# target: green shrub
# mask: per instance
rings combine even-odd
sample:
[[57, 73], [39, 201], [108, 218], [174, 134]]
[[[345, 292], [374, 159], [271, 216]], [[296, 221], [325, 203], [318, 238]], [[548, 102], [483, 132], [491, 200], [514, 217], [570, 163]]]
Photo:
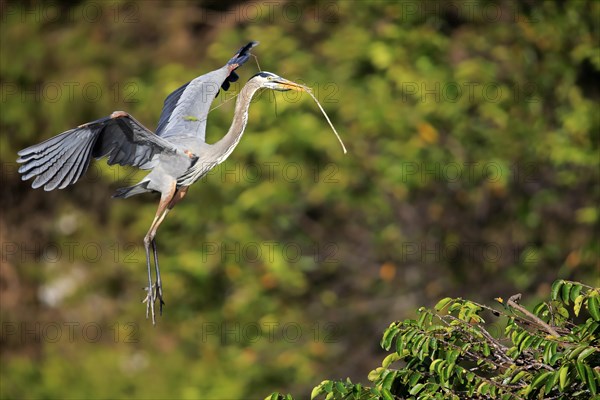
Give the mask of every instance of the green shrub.
[[[313, 389], [311, 398], [340, 399], [532, 399], [581, 399], [600, 398], [600, 290], [577, 282], [559, 280], [552, 284], [550, 300], [539, 304], [529, 311], [518, 303], [520, 295], [511, 296], [508, 300], [495, 299], [501, 306], [496, 308], [459, 298], [445, 298], [439, 301], [433, 309], [419, 308], [417, 318], [393, 322], [383, 334], [380, 345], [386, 350], [393, 350], [368, 377], [373, 385], [369, 387], [347, 381], [324, 381]], [[290, 395], [274, 393], [269, 399], [293, 399]]]

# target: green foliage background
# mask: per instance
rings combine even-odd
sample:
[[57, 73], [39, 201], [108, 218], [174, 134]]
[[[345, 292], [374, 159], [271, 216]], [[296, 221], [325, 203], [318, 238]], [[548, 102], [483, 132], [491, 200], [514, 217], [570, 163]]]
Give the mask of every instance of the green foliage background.
[[[275, 391], [307, 394], [323, 377], [363, 379], [381, 357], [377, 338], [392, 320], [410, 316], [419, 304], [433, 306], [440, 296], [461, 296], [484, 302], [520, 291], [530, 299], [546, 297], [556, 277], [599, 286], [598, 231], [600, 118], [598, 112], [600, 57], [598, 45], [600, 6], [598, 2], [351, 2], [232, 3], [83, 1], [79, 2], [2, 2], [0, 40], [0, 157], [2, 164], [1, 266], [1, 398], [251, 398]], [[255, 52], [262, 68], [312, 86], [349, 148], [346, 157], [309, 96], [261, 95], [251, 107], [247, 133], [228, 161], [191, 189], [186, 199], [171, 213], [158, 234], [167, 308], [156, 329], [144, 318], [143, 291], [145, 272], [142, 240], [158, 201], [149, 195], [118, 202], [109, 198], [115, 188], [135, 182], [144, 174], [95, 162], [86, 178], [67, 190], [47, 193], [33, 189], [16, 174], [16, 151], [75, 126], [123, 108], [151, 128], [156, 125], [164, 97], [184, 82], [218, 67], [249, 39], [262, 42]], [[215, 141], [228, 129], [236, 86], [215, 101], [220, 107], [209, 115], [208, 140]], [[252, 61], [240, 69], [242, 84], [258, 70]]]

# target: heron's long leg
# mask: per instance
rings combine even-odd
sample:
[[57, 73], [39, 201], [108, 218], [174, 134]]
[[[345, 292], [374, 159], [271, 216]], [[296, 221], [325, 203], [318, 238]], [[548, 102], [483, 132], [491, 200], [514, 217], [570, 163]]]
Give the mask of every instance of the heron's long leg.
[[[146, 289], [148, 293], [146, 298], [143, 302], [147, 302], [146, 314], [146, 318], [149, 318], [150, 304], [152, 300], [152, 280], [151, 271], [150, 258], [149, 249], [144, 242], [145, 247], [148, 276], [148, 286]], [[153, 314], [153, 322], [154, 320], [154, 312]]]
[[[163, 299], [162, 292], [162, 282], [160, 272], [158, 257], [158, 253], [156, 241], [155, 236], [158, 228], [170, 210], [169, 205], [163, 210], [161, 215], [155, 221], [153, 225], [154, 231], [153, 229], [151, 243], [153, 251], [155, 267], [156, 278], [155, 289], [155, 296], [152, 301], [159, 300], [159, 312], [162, 316], [162, 308], [165, 303]], [[168, 204], [172, 203], [173, 196]]]
[[170, 200], [167, 208], [163, 210], [159, 218], [155, 221], [154, 226], [154, 230], [151, 243], [153, 248], [154, 258], [155, 262], [156, 280], [155, 287], [156, 293], [156, 297], [159, 301], [159, 312], [162, 316], [162, 308], [165, 303], [162, 296], [162, 283], [159, 266], [157, 247], [155, 237], [156, 232], [158, 228], [162, 223], [164, 219], [172, 208], [180, 201], [184, 198], [187, 193], [188, 187], [182, 187], [176, 191]]
[[[152, 278], [151, 274], [150, 247], [152, 244], [155, 261], [155, 266], [158, 278], [159, 274], [158, 257], [155, 240], [154, 240], [158, 227], [168, 212], [168, 207], [175, 194], [176, 186], [176, 182], [173, 182], [172, 186], [168, 192], [163, 192], [159, 204], [155, 217], [144, 239], [144, 244], [146, 255], [149, 282], [147, 298], [143, 301], [147, 303], [146, 316], [148, 317], [151, 312], [153, 324], [155, 324], [155, 313], [154, 304], [156, 297], [153, 292]], [[161, 297], [161, 308], [162, 306], [162, 293], [160, 293]], [[158, 283], [157, 281], [157, 292], [158, 290]]]
[[[156, 240], [153, 235], [152, 240], [152, 249], [154, 252], [154, 267], [156, 270], [156, 297], [158, 298], [160, 307], [159, 312], [162, 316], [162, 307], [164, 303], [162, 296], [162, 281], [160, 278], [160, 268], [158, 262], [158, 250], [156, 246]], [[156, 222], [154, 226], [154, 234], [156, 234], [156, 231], [167, 215], [172, 208], [184, 198], [187, 193], [188, 186], [186, 186], [177, 190], [169, 202], [169, 204], [163, 212]]]
[[[155, 269], [156, 275], [156, 284], [155, 282], [156, 297], [159, 301], [159, 313], [162, 317], [162, 310], [165, 303], [163, 299], [162, 292], [162, 282], [160, 272], [158, 257], [157, 246], [156, 241], [154, 238], [152, 241], [152, 245], [154, 256]], [[166, 216], [166, 211], [165, 214]]]

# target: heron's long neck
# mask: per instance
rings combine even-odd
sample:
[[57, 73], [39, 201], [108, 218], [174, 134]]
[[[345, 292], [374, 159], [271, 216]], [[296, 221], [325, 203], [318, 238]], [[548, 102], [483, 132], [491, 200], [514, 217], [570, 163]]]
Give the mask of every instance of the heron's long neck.
[[224, 161], [231, 153], [240, 141], [246, 126], [248, 118], [248, 112], [250, 103], [253, 96], [259, 87], [255, 82], [249, 81], [241, 90], [236, 102], [233, 120], [231, 125], [224, 137], [214, 144], [217, 156], [217, 162], [220, 163]]

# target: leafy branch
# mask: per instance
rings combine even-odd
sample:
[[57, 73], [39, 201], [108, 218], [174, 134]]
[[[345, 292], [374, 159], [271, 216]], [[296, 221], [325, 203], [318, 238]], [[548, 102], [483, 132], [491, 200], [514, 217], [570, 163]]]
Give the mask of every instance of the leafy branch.
[[[383, 335], [380, 345], [386, 350], [393, 350], [368, 377], [373, 385], [369, 387], [347, 381], [324, 381], [313, 389], [311, 398], [340, 399], [500, 399], [589, 399], [597, 396], [600, 384], [600, 289], [576, 282], [559, 280], [552, 285], [549, 301], [539, 304], [531, 311], [519, 304], [520, 294], [510, 296], [506, 302], [500, 298], [495, 300], [504, 307], [497, 308], [458, 298], [444, 298], [435, 305], [434, 309], [419, 308], [418, 318], [392, 322]], [[270, 396], [271, 400], [284, 399], [291, 400], [292, 396], [275, 393]], [[481, 315], [489, 311], [496, 320], [488, 324]], [[491, 330], [500, 326], [504, 328], [498, 332]]]

